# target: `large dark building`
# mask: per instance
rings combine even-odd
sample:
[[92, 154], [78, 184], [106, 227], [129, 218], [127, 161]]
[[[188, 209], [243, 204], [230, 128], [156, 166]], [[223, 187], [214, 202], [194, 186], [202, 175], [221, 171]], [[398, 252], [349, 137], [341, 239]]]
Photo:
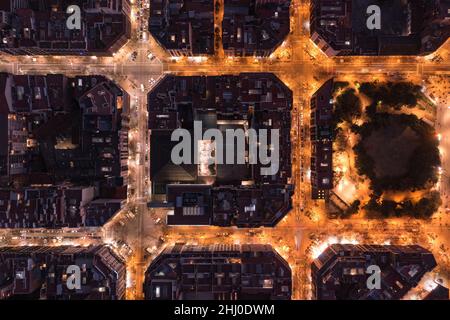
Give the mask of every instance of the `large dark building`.
[[231, 56], [250, 56], [267, 57], [281, 44], [290, 32], [290, 0], [224, 0], [224, 14], [222, 26], [223, 32], [223, 46], [225, 54]]
[[[121, 88], [103, 76], [82, 76], [69, 79], [62, 75], [33, 76], [21, 75], [13, 75], [2, 73], [0, 77], [0, 122], [5, 125], [0, 127], [3, 134], [0, 141], [0, 228], [78, 227], [102, 225], [122, 207], [127, 192], [128, 162], [128, 111], [129, 97]], [[100, 215], [101, 207], [104, 213]]]
[[[313, 299], [324, 300], [399, 300], [411, 289], [415, 287], [426, 273], [432, 271], [436, 266], [435, 258], [431, 252], [417, 245], [404, 246], [388, 245], [367, 245], [333, 244], [326, 249], [312, 264], [312, 287]], [[369, 289], [366, 282], [371, 273], [367, 273], [368, 267], [375, 265], [381, 269], [381, 289]]]
[[287, 262], [269, 245], [224, 245], [194, 246], [178, 244], [164, 250], [151, 264], [146, 272], [145, 277], [144, 289], [145, 299], [152, 300], [278, 300], [287, 300], [291, 298], [292, 286], [291, 270]]
[[[168, 217], [168, 224], [181, 225], [208, 225], [248, 227], [273, 226], [284, 217], [291, 208], [291, 198], [294, 187], [290, 184], [291, 172], [291, 147], [290, 140], [292, 93], [275, 75], [266, 73], [249, 73], [236, 76], [204, 76], [186, 77], [168, 76], [160, 82], [148, 96], [150, 140], [150, 178], [152, 182], [153, 200], [160, 198], [160, 203], [174, 209]], [[250, 151], [262, 141], [261, 135], [257, 136], [258, 141], [250, 139], [252, 132], [259, 134], [263, 129], [267, 129], [269, 137], [275, 131], [279, 133], [279, 160], [268, 164], [251, 160]], [[193, 148], [191, 159], [180, 165], [174, 164], [171, 153], [178, 143], [171, 140], [171, 136], [176, 129], [183, 129], [191, 137], [190, 144]], [[202, 137], [210, 129], [219, 134], [225, 143], [216, 148], [216, 137]], [[274, 152], [277, 141], [272, 145], [268, 136], [268, 153], [277, 156]], [[242, 139], [225, 137], [231, 132], [241, 132]], [[265, 173], [263, 169], [276, 165], [276, 173]], [[225, 160], [229, 156], [233, 160], [231, 164]], [[198, 162], [193, 161], [195, 156], [199, 156]], [[199, 122], [202, 128], [195, 130]], [[222, 161], [218, 161], [222, 153]]]
[[150, 7], [149, 30], [152, 35], [164, 49], [166, 49], [173, 56], [197, 56], [214, 54], [214, 1], [208, 0], [150, 0]]
[[[311, 5], [311, 38], [328, 56], [345, 55], [427, 55], [437, 50], [450, 37], [450, 0], [393, 0], [389, 1], [377, 0], [312, 0]], [[368, 30], [367, 23], [369, 16], [366, 11], [370, 5], [377, 5], [381, 10], [381, 29]]]
[[334, 82], [331, 78], [315, 93], [311, 99], [310, 137], [311, 143], [311, 177], [312, 199], [323, 199], [327, 198], [329, 190], [333, 189], [333, 129], [332, 125], [333, 107], [333, 98]]
[[[0, 50], [7, 53], [17, 55], [110, 55], [122, 47], [127, 42], [131, 35], [131, 29], [130, 14], [131, 10], [129, 0], [1, 0], [0, 5]], [[67, 13], [67, 7], [77, 5], [81, 10], [81, 28], [72, 30], [68, 29], [66, 22], [72, 13]]]
[[[117, 300], [125, 298], [126, 282], [126, 263], [107, 246], [74, 247], [68, 246], [54, 247], [32, 246], [24, 247], [0, 247], [0, 299], [24, 299], [31, 300], [38, 299], [61, 300]], [[72, 288], [67, 285], [69, 278], [73, 272], [69, 269], [69, 265], [79, 267], [81, 288]]]

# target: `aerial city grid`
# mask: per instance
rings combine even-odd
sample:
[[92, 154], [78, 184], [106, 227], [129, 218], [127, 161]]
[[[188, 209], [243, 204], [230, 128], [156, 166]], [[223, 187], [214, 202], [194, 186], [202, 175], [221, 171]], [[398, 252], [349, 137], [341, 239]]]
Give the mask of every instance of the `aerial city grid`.
[[450, 280], [450, 59], [450, 0], [1, 0], [0, 5], [0, 300], [448, 300]]

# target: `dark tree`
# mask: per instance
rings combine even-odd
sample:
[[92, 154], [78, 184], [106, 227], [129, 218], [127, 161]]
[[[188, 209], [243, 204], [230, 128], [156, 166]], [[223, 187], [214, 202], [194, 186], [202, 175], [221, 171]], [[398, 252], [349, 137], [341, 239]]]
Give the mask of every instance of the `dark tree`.
[[345, 90], [342, 94], [337, 97], [335, 105], [334, 116], [337, 121], [340, 122], [344, 121], [351, 122], [356, 118], [360, 117], [362, 113], [361, 102], [354, 89], [350, 88]]

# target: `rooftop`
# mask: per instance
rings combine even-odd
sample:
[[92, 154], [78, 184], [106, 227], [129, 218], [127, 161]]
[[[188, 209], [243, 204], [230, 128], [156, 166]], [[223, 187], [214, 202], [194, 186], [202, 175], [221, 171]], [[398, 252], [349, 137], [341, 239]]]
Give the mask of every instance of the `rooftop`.
[[147, 300], [194, 300], [198, 299], [207, 300], [287, 300], [291, 298], [292, 286], [292, 280], [291, 269], [285, 260], [269, 245], [221, 245], [199, 246], [178, 244], [164, 250], [150, 265], [145, 274], [144, 293]]
[[331, 78], [319, 88], [316, 93], [312, 96], [311, 101], [311, 145], [312, 150], [311, 155], [311, 173], [312, 195], [312, 199], [322, 199], [327, 196], [327, 192], [333, 188], [333, 150], [332, 146], [333, 142], [333, 129], [332, 125], [333, 107], [333, 98], [334, 82]]
[[[256, 226], [273, 226], [290, 210], [293, 187], [289, 183], [291, 175], [290, 114], [292, 106], [292, 92], [277, 78], [272, 74], [262, 73], [248, 73], [237, 76], [191, 77], [168, 76], [148, 95], [149, 111], [149, 128], [151, 132], [150, 152], [152, 156], [150, 171], [153, 193], [157, 195], [167, 195], [167, 200], [174, 206], [174, 215], [169, 217], [169, 224], [210, 224], [224, 226], [236, 225], [241, 227]], [[278, 165], [280, 169], [273, 175], [263, 175], [261, 162], [251, 163], [248, 156], [240, 163], [236, 140], [228, 141], [225, 134], [230, 130], [238, 130], [247, 135], [255, 129], [279, 130], [280, 149]], [[176, 129], [186, 129], [193, 140], [199, 122], [202, 127], [198, 133], [203, 134], [205, 129], [212, 129], [224, 137], [224, 144], [218, 147], [208, 139], [200, 140], [201, 144], [198, 150], [199, 162], [194, 161], [195, 154], [191, 153], [191, 158], [180, 165], [174, 165], [171, 154], [176, 142], [171, 141], [172, 132]], [[201, 148], [215, 154], [210, 165], [204, 165], [202, 161]], [[249, 141], [245, 140], [242, 144], [249, 153]], [[225, 160], [230, 152], [231, 163]]]
[[[436, 260], [431, 252], [417, 245], [402, 246], [392, 245], [368, 245], [334, 244], [326, 249], [312, 264], [313, 299], [322, 300], [399, 300], [411, 289], [417, 285], [422, 277], [436, 267]], [[381, 289], [369, 289], [366, 282], [371, 273], [367, 272], [369, 266], [378, 266], [381, 271]]]
[[[328, 56], [343, 55], [427, 55], [437, 50], [450, 36], [450, 0], [396, 0], [392, 1], [346, 0], [313, 0], [311, 4], [311, 38]], [[369, 16], [366, 12], [370, 5], [377, 5], [381, 10], [381, 29], [368, 30], [367, 21]]]
[[[0, 166], [2, 195], [0, 199], [0, 227], [6, 228], [23, 227], [52, 227], [67, 226], [71, 227], [86, 226], [105, 222], [122, 207], [112, 200], [122, 200], [126, 198], [128, 170], [128, 95], [118, 86], [103, 76], [83, 76], [68, 78], [62, 75], [35, 76], [25, 75], [13, 75], [2, 73], [0, 77], [0, 97], [5, 103], [0, 106], [0, 115], [9, 122], [1, 129], [7, 137], [0, 147], [6, 153], [0, 153]], [[84, 214], [89, 202], [99, 197], [111, 200], [104, 206], [96, 206], [97, 210], [91, 209], [92, 216]], [[104, 214], [99, 216], [100, 207], [104, 209]]]
[[234, 56], [269, 56], [284, 40], [290, 32], [290, 7], [291, 1], [269, 0], [224, 0], [224, 15], [222, 27], [223, 31], [223, 46], [226, 54]]
[[[0, 6], [0, 16], [4, 16], [0, 23], [0, 50], [12, 54], [59, 54], [63, 55], [110, 54], [116, 51], [126, 43], [131, 36], [130, 7], [128, 0], [102, 0], [98, 1], [90, 0], [22, 0], [20, 1], [1, 1]], [[81, 29], [69, 30], [66, 24], [67, 19], [71, 15], [66, 13], [67, 8], [72, 5], [77, 5], [81, 10]]]
[[150, 7], [149, 31], [162, 47], [171, 52], [173, 56], [178, 56], [183, 55], [192, 56], [207, 55], [214, 54], [214, 1], [206, 0], [150, 0]]
[[[0, 299], [28, 299], [73, 300], [116, 300], [125, 298], [126, 274], [125, 262], [107, 246], [91, 246], [87, 247], [71, 246], [48, 247], [40, 246], [26, 246], [24, 247], [0, 247]], [[81, 283], [81, 289], [69, 289], [65, 282], [68, 278], [67, 268], [70, 264], [80, 267]]]

